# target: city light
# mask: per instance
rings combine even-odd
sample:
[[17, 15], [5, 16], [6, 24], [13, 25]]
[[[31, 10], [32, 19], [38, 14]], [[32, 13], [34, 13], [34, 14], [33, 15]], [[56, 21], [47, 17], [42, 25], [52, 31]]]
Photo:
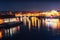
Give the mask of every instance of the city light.
[[[13, 28], [5, 29], [5, 30], [3, 28], [4, 32], [0, 32], [0, 38], [2, 38], [4, 36], [2, 34], [5, 33], [5, 37], [6, 35], [9, 35], [11, 36], [20, 30], [20, 31], [25, 31], [26, 32], [26, 30], [31, 31], [31, 30], [38, 30], [39, 31], [41, 29], [42, 26], [44, 26], [44, 28], [47, 28], [48, 30], [47, 31], [52, 30], [53, 31], [53, 30], [60, 30], [60, 19], [57, 18], [53, 18], [53, 17], [59, 17], [60, 15], [59, 12], [55, 10], [47, 11], [46, 12], [26, 12], [27, 13], [19, 12], [14, 14], [14, 16], [10, 18], [0, 18], [0, 24], [2, 24], [3, 25], [3, 23], [7, 23], [7, 24], [11, 22], [13, 23], [13, 22], [19, 22], [20, 23], [20, 22], [23, 22], [21, 25], [23, 26], [20, 26], [20, 24], [18, 24], [19, 25], [11, 28]], [[7, 27], [9, 27], [7, 26]], [[43, 25], [42, 24], [43, 24]], [[42, 25], [42, 26], [41, 25]]]

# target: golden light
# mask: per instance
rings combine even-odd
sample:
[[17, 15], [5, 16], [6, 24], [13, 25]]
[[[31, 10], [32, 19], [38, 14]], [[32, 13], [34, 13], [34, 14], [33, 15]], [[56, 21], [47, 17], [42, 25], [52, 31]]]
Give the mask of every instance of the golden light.
[[57, 11], [56, 10], [52, 10], [51, 13], [55, 16], [59, 16]]
[[59, 16], [58, 12], [55, 10], [51, 10], [53, 11], [45, 12], [46, 17], [47, 16]]
[[47, 27], [48, 26], [49, 28], [49, 26], [53, 29], [57, 29], [57, 24], [58, 26], [59, 19], [45, 19], [45, 23]]
[[32, 25], [34, 28], [35, 24], [35, 17], [32, 17], [31, 19], [32, 21]]
[[3, 37], [2, 32], [1, 30], [0, 32], [0, 38], [2, 38]]
[[57, 10], [53, 10], [50, 12], [54, 13], [58, 13]]
[[22, 14], [15, 14], [15, 16], [22, 16]]
[[26, 16], [32, 16], [32, 14], [31, 13], [27, 13]]
[[20, 13], [16, 13], [15, 16], [59, 16], [59, 12], [55, 10], [53, 10], [49, 11], [40, 13], [42, 12], [28, 12], [24, 14], [22, 12]]
[[[50, 17], [54, 17], [59, 16], [59, 15], [58, 11], [54, 10], [50, 10], [52, 11], [42, 12], [43, 13], [38, 12], [40, 13], [36, 12], [31, 12], [23, 13], [19, 13], [15, 14], [15, 16], [19, 16], [20, 17], [20, 21], [23, 21], [26, 26], [26, 21], [28, 24], [28, 26], [30, 30], [31, 26], [36, 27], [34, 26], [38, 26], [38, 30], [40, 28], [41, 20], [36, 17], [37, 16], [43, 16]], [[60, 25], [59, 20], [60, 19], [45, 19], [45, 20], [46, 25], [50, 26], [48, 25], [52, 26], [52, 29], [56, 29], [59, 22]], [[29, 17], [32, 16], [34, 17]], [[28, 16], [28, 17], [27, 18], [27, 16]], [[30, 18], [31, 18], [31, 19], [30, 20]]]
[[0, 24], [4, 23], [3, 22], [3, 19], [0, 19]]

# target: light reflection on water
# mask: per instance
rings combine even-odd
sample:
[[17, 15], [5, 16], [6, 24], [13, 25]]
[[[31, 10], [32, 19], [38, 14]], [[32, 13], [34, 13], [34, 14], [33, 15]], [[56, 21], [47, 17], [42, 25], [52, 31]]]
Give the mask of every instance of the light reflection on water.
[[[60, 31], [60, 19], [55, 19], [51, 18], [53, 19], [49, 19], [45, 18], [47, 19], [42, 18], [32, 17], [22, 17], [19, 19], [17, 19], [23, 22], [24, 23], [21, 25], [25, 25], [20, 27], [20, 24], [19, 26], [8, 29], [5, 29], [4, 32], [5, 36], [9, 36], [10, 35], [11, 36], [19, 31], [23, 31], [21, 29], [25, 27], [26, 27], [30, 30], [29, 31], [31, 30], [32, 31], [31, 29], [33, 28], [33, 30], [40, 30], [42, 26], [40, 25], [45, 25], [43, 27], [45, 28], [46, 26], [47, 30], [48, 31], [53, 30], [51, 31], [57, 30], [57, 32], [60, 32], [59, 29]], [[25, 30], [24, 28], [23, 30]], [[42, 28], [42, 30], [43, 30], [43, 29]]]
[[6, 29], [4, 30], [5, 36], [11, 36], [19, 31], [20, 31], [20, 26], [16, 26], [18, 27], [9, 28], [11, 29]]
[[60, 23], [60, 19], [58, 19], [50, 18], [52, 19], [48, 18], [50, 19], [45, 18], [47, 19], [41, 18], [40, 19], [36, 17], [31, 17], [31, 19], [30, 19], [27, 17], [22, 19], [25, 19], [23, 21], [25, 26], [26, 24], [27, 26], [27, 21], [28, 23], [29, 30], [31, 27], [35, 27], [33, 28], [38, 27], [38, 28], [40, 31], [41, 23], [44, 25], [45, 28], [45, 26], [49, 28], [49, 27], [53, 29], [60, 29], [60, 25], [59, 27]]
[[54, 29], [59, 30], [60, 28], [60, 20], [58, 19], [45, 19], [44, 22], [44, 26], [48, 27], [48, 30], [50, 27], [53, 31]]
[[30, 17], [32, 18], [27, 17], [23, 17], [23, 20], [22, 20], [25, 26], [26, 25], [27, 25], [28, 22], [28, 27], [29, 31], [32, 27], [34, 28], [38, 27], [38, 29], [40, 29], [41, 21], [41, 20], [35, 17]]

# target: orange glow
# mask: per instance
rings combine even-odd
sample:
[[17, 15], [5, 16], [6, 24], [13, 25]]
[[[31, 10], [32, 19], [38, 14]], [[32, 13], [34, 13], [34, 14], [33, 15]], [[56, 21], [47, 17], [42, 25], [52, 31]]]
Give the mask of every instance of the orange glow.
[[60, 29], [60, 20], [58, 23], [58, 27], [56, 28]]
[[41, 14], [36, 12], [37, 13], [33, 12], [35, 13], [29, 13], [27, 12], [26, 14], [18, 13], [15, 14], [15, 16], [41, 16]]
[[4, 23], [3, 22], [3, 19], [0, 19], [0, 24]]
[[0, 38], [2, 38], [3, 37], [2, 32], [1, 30], [0, 32]]
[[14, 15], [16, 16], [22, 16], [22, 14], [20, 13], [16, 14]]
[[26, 14], [20, 13], [16, 13], [15, 16], [52, 16], [50, 15], [56, 16], [60, 16], [59, 12], [60, 14], [60, 12], [55, 11], [57, 10], [51, 10], [53, 11], [41, 12], [43, 13], [39, 12], [31, 12], [33, 13], [29, 12], [25, 13]]
[[27, 13], [26, 16], [31, 16], [32, 14], [31, 13]]
[[60, 12], [57, 12], [56, 10], [53, 10], [49, 11], [40, 13], [42, 12], [28, 12], [24, 14], [22, 13], [16, 13], [15, 16], [60, 16]]

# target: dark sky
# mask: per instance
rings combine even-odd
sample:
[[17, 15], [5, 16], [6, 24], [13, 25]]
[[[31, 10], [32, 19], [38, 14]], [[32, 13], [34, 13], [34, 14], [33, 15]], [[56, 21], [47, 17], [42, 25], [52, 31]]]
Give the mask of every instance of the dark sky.
[[54, 10], [59, 10], [60, 8], [60, 1], [36, 1], [38, 0], [32, 1], [33, 0], [29, 1], [25, 1], [24, 0], [22, 1], [23, 0], [20, 1], [15, 0], [17, 1], [11, 1], [13, 0], [9, 1], [5, 0], [7, 1], [0, 1], [0, 11], [5, 11], [9, 10], [16, 11], [41, 11]]

